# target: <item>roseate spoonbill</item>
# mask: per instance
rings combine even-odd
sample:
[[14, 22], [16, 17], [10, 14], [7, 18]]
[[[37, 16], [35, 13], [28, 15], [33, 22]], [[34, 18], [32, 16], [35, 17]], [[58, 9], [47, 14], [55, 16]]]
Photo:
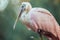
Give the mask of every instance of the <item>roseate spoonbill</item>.
[[37, 32], [37, 33], [45, 36], [49, 39], [47, 40], [60, 40], [60, 30], [59, 25], [51, 13], [47, 10], [43, 8], [37, 8], [39, 7], [33, 8], [32, 8], [31, 4], [28, 2], [23, 2], [21, 5], [20, 9], [20, 13], [17, 18], [14, 25], [14, 30], [15, 28], [15, 26], [18, 19], [24, 24], [26, 25], [28, 29], [29, 29], [29, 28], [35, 32]]

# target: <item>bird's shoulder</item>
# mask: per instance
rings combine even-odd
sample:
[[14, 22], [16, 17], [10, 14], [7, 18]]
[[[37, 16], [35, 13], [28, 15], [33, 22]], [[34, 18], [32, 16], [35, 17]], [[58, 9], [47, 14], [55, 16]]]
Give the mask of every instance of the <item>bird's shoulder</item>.
[[31, 14], [42, 13], [50, 15], [53, 15], [49, 12], [51, 11], [48, 11], [48, 10], [44, 8], [40, 8], [36, 7], [37, 8], [33, 8], [28, 12]]

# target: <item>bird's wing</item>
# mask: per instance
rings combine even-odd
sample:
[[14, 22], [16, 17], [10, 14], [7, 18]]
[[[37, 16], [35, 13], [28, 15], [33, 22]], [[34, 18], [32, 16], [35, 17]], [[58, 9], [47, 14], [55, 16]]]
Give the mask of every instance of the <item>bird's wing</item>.
[[30, 11], [31, 15], [31, 19], [33, 19], [38, 26], [36, 26], [43, 30], [51, 33], [57, 37], [58, 34], [59, 36], [58, 32], [59, 28], [59, 25], [56, 20], [50, 12], [44, 9], [39, 8], [35, 8]]

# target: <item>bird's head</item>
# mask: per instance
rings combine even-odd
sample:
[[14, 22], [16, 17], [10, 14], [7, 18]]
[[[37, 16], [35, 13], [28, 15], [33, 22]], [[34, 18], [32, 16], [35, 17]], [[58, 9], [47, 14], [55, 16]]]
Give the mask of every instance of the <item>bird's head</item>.
[[[19, 15], [17, 17], [16, 21], [15, 22], [13, 26], [13, 29], [15, 29], [15, 27], [18, 20], [20, 18], [21, 21], [23, 22], [23, 21], [25, 21], [23, 16], [24, 16], [24, 14], [28, 13], [31, 9], [32, 7], [31, 4], [29, 2], [22, 2], [21, 6], [20, 6], [20, 12]], [[25, 13], [23, 14], [23, 13]]]
[[24, 12], [28, 13], [30, 11], [32, 7], [30, 3], [28, 2], [22, 2], [20, 9], [20, 14], [22, 14]]
[[22, 5], [20, 6], [24, 7], [25, 11], [27, 11], [31, 10], [32, 6], [31, 5], [29, 2], [22, 2]]

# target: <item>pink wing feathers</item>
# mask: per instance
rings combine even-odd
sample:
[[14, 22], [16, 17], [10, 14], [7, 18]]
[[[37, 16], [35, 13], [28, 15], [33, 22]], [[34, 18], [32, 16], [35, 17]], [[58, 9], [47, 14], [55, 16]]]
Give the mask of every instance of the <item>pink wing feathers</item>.
[[35, 24], [36, 24], [37, 28], [34, 29], [37, 29], [38, 28], [44, 31], [48, 32], [52, 34], [56, 37], [58, 36], [57, 40], [59, 37], [60, 39], [60, 30], [59, 26], [57, 22], [53, 16], [54, 15], [50, 14], [50, 12], [46, 10], [47, 11], [43, 11], [46, 9], [42, 9], [42, 10], [38, 8], [37, 8], [33, 10], [30, 11], [32, 11], [31, 15], [31, 19], [34, 20]]

